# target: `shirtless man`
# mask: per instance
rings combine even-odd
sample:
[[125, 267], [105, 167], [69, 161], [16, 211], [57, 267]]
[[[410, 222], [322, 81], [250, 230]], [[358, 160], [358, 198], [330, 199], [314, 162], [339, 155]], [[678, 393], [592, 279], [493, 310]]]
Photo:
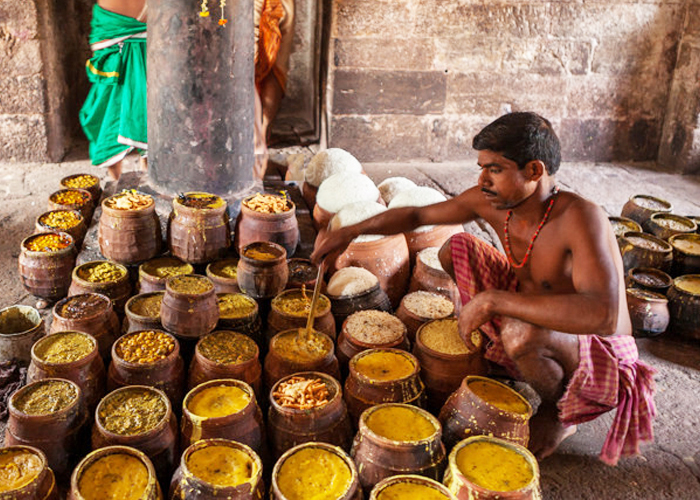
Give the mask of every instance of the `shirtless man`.
[[423, 225], [464, 223], [481, 217], [495, 229], [506, 250], [506, 256], [466, 232], [452, 237], [440, 250], [440, 261], [457, 283], [464, 305], [459, 314], [460, 335], [468, 345], [471, 331], [481, 327], [490, 339], [485, 358], [504, 367], [511, 375], [529, 383], [543, 400], [531, 423], [530, 449], [540, 458], [548, 457], [575, 428], [574, 424], [590, 420], [617, 407], [618, 411], [600, 457], [613, 465], [621, 455], [637, 454], [639, 442], [652, 439], [651, 419], [654, 415], [652, 369], [639, 362], [627, 308], [621, 257], [607, 217], [598, 206], [573, 193], [558, 190], [554, 177], [560, 162], [560, 144], [549, 122], [534, 113], [506, 114], [483, 129], [473, 140], [481, 171], [477, 185], [448, 201], [430, 206], [392, 209], [355, 225], [319, 234], [312, 260], [333, 259], [359, 234], [392, 234], [409, 231]]

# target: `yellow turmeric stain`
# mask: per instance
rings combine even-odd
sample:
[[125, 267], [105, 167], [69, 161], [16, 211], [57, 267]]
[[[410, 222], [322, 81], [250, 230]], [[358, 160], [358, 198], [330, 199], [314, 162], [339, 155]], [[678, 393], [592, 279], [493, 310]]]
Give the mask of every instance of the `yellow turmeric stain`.
[[437, 429], [433, 423], [417, 411], [408, 407], [392, 405], [388, 405], [372, 412], [366, 419], [366, 425], [371, 431], [380, 436], [396, 441], [416, 441], [428, 438], [434, 435]]
[[491, 404], [504, 411], [521, 414], [526, 414], [530, 411], [528, 405], [518, 393], [511, 389], [498, 383], [487, 380], [478, 379], [469, 381], [468, 385], [471, 391], [483, 400]]
[[137, 457], [124, 453], [115, 453], [104, 456], [92, 463], [81, 475], [78, 482], [78, 489], [84, 500], [141, 500], [149, 484], [149, 475], [147, 467]]
[[465, 446], [456, 454], [456, 464], [460, 472], [472, 483], [492, 491], [503, 492], [521, 489], [532, 481], [534, 472], [525, 457], [511, 448], [495, 443], [483, 441], [478, 441]]
[[33, 453], [23, 450], [3, 450], [0, 454], [0, 492], [4, 492], [13, 491], [22, 488], [32, 482], [39, 474], [43, 467], [40, 457]]
[[194, 476], [210, 484], [220, 487], [234, 487], [251, 481], [258, 474], [258, 466], [247, 453], [231, 446], [211, 445], [194, 451], [187, 459], [187, 467]]
[[211, 418], [222, 417], [237, 413], [244, 409], [251, 402], [251, 396], [245, 391], [237, 386], [227, 385], [216, 385], [205, 388], [193, 395], [188, 405], [188, 410], [199, 417], [206, 418]]
[[280, 467], [277, 477], [277, 484], [284, 497], [289, 500], [336, 500], [342, 498], [347, 491], [352, 481], [351, 470], [341, 457], [334, 453], [320, 448], [309, 447], [300, 450], [288, 457]]
[[415, 370], [415, 365], [407, 356], [397, 353], [389, 351], [376, 351], [360, 357], [356, 360], [354, 365], [357, 371], [368, 378], [379, 381], [396, 380], [404, 378], [412, 374]]

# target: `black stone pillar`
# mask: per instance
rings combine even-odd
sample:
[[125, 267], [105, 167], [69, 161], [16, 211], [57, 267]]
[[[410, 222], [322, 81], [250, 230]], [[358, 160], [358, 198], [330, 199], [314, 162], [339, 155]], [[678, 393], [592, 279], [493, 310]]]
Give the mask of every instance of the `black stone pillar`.
[[148, 128], [149, 184], [159, 192], [173, 194], [186, 191], [201, 190], [228, 197], [235, 197], [253, 188], [254, 142], [254, 55], [253, 0], [227, 0], [225, 8], [226, 26], [218, 24], [221, 11], [219, 0], [209, 0], [210, 17], [199, 17], [200, 1], [184, 0], [148, 0]]

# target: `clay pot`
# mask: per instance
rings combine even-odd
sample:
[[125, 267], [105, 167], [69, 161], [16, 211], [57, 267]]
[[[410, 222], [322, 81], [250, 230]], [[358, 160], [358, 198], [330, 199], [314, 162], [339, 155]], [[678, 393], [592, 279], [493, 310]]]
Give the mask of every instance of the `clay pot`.
[[[184, 398], [181, 426], [181, 450], [201, 440], [212, 439], [226, 439], [245, 444], [259, 454], [261, 453], [265, 439], [265, 433], [262, 412], [257, 404], [255, 394], [251, 386], [240, 380], [228, 379], [221, 379], [205, 382], [193, 388]], [[212, 417], [203, 417], [192, 412], [191, 403], [196, 396], [206, 390], [221, 386], [236, 387], [249, 395], [250, 399], [247, 405], [239, 411], [222, 416]]]
[[72, 237], [65, 233], [38, 233], [41, 234], [61, 234], [69, 244], [65, 248], [52, 252], [32, 251], [27, 248], [28, 241], [38, 236], [36, 234], [25, 238], [20, 245], [20, 252], [18, 260], [18, 266], [21, 283], [28, 292], [37, 297], [53, 301], [65, 297], [69, 290], [70, 278], [76, 259], [77, 252]]
[[[539, 481], [539, 467], [536, 459], [526, 448], [517, 444], [493, 437], [487, 436], [475, 436], [463, 440], [453, 448], [449, 456], [449, 464], [445, 473], [444, 484], [456, 496], [457, 500], [541, 500], [541, 495]], [[519, 489], [510, 491], [495, 491], [484, 488], [472, 482], [462, 473], [457, 465], [457, 456], [463, 448], [475, 443], [487, 443], [507, 448], [520, 455], [528, 464], [532, 472], [532, 479]]]
[[15, 305], [0, 309], [0, 363], [17, 363], [25, 367], [30, 363], [32, 345], [45, 335], [44, 323], [38, 311], [31, 306], [21, 305]]
[[88, 332], [97, 340], [101, 357], [105, 360], [110, 360], [112, 345], [118, 336], [120, 331], [118, 318], [113, 309], [112, 301], [107, 296], [97, 293], [88, 293], [68, 297], [56, 303], [52, 311], [53, 320], [50, 327], [49, 333], [54, 333], [60, 331], [77, 331]]
[[[415, 342], [416, 333], [423, 324], [429, 321], [437, 319], [443, 319], [451, 316], [455, 313], [454, 303], [448, 298], [442, 295], [422, 290], [419, 294], [412, 292], [403, 297], [395, 315], [406, 325], [407, 331], [407, 336], [411, 343]], [[422, 316], [411, 310], [411, 298], [420, 298], [425, 301], [429, 301], [439, 307], [443, 308], [445, 312], [441, 312], [436, 308], [431, 310], [432, 317]]]
[[100, 179], [96, 176], [91, 174], [81, 173], [61, 178], [60, 185], [66, 188], [73, 188], [82, 189], [88, 191], [95, 203], [99, 200], [102, 193], [102, 189], [100, 185]]
[[667, 240], [672, 236], [678, 234], [684, 234], [695, 233], [697, 226], [695, 222], [685, 217], [666, 213], [655, 213], [647, 220], [643, 227], [646, 231], [663, 240]]
[[646, 337], [655, 336], [665, 332], [670, 320], [668, 305], [668, 299], [663, 295], [655, 292], [633, 288], [627, 288], [627, 303], [635, 337]]
[[659, 293], [664, 294], [672, 284], [673, 280], [668, 274], [654, 268], [634, 268], [629, 270], [627, 277], [628, 286]]
[[378, 278], [380, 286], [387, 294], [394, 308], [398, 307], [401, 298], [407, 290], [410, 276], [410, 257], [407, 243], [403, 234], [398, 234], [371, 241], [350, 243], [347, 248], [336, 260], [335, 264], [337, 269], [350, 266], [362, 267], [368, 270]]
[[655, 213], [659, 212], [666, 213], [671, 213], [673, 209], [672, 204], [665, 200], [649, 195], [633, 195], [624, 205], [621, 212], [621, 216], [631, 219], [643, 226], [646, 221]]
[[259, 313], [259, 305], [253, 298], [243, 293], [235, 294], [243, 297], [249, 301], [253, 307], [250, 311], [239, 315], [237, 314], [232, 315], [225, 310], [222, 306], [222, 302], [227, 294], [220, 294], [216, 294], [219, 302], [219, 318], [217, 325], [217, 330], [229, 330], [242, 333], [252, 338], [259, 346], [266, 346], [266, 342], [263, 341], [262, 324]]
[[[215, 329], [219, 316], [219, 309], [213, 284], [204, 276], [194, 274], [190, 275], [171, 277], [166, 283], [166, 290], [161, 305], [161, 322], [164, 328], [175, 335], [188, 339], [199, 338]], [[194, 288], [192, 292], [182, 291], [178, 284], [184, 280], [194, 283], [200, 283], [202, 291]]]
[[348, 316], [358, 311], [365, 310], [378, 310], [386, 312], [392, 312], [392, 307], [389, 298], [385, 291], [377, 284], [367, 290], [353, 295], [339, 296], [327, 294], [331, 302], [331, 309], [337, 325], [342, 325]]
[[413, 292], [421, 290], [432, 292], [448, 297], [455, 305], [457, 309], [461, 303], [459, 291], [456, 284], [449, 274], [442, 269], [438, 269], [427, 264], [423, 260], [419, 254], [416, 258], [409, 286], [409, 292]]
[[[108, 394], [98, 404], [92, 429], [91, 442], [93, 450], [115, 445], [132, 447], [144, 453], [151, 461], [156, 472], [156, 476], [161, 484], [167, 484], [175, 467], [178, 428], [176, 418], [172, 410], [171, 404], [165, 393], [152, 387], [135, 385], [120, 388]], [[104, 425], [105, 418], [109, 416], [106, 410], [114, 399], [123, 397], [133, 391], [150, 393], [156, 396], [165, 408], [165, 414], [152, 428], [130, 434], [117, 434], [106, 429]]]
[[[362, 489], [359, 483], [359, 478], [355, 464], [351, 458], [340, 448], [326, 443], [311, 442], [299, 445], [285, 452], [276, 463], [272, 472], [272, 484], [270, 494], [270, 500], [287, 500], [288, 497], [284, 495], [284, 491], [280, 487], [280, 482], [278, 478], [285, 465], [286, 460], [294, 460], [294, 455], [298, 453], [302, 453], [308, 450], [322, 450], [322, 452], [330, 453], [336, 456], [346, 465], [350, 472], [350, 481], [348, 487], [342, 495], [337, 497], [337, 500], [363, 500]], [[315, 471], [324, 466], [326, 460], [317, 464], [310, 464], [311, 470]], [[337, 476], [331, 475], [328, 480], [328, 488], [333, 480], [337, 480]], [[299, 474], [304, 475], [305, 471], [300, 470]]]
[[[12, 394], [8, 403], [9, 416], [5, 433], [5, 446], [22, 445], [32, 446], [41, 450], [46, 456], [48, 464], [58, 477], [64, 476], [71, 468], [74, 460], [80, 452], [79, 445], [81, 441], [80, 433], [87, 418], [82, 392], [78, 385], [68, 380], [53, 378], [36, 381], [26, 385]], [[70, 392], [75, 395], [67, 405], [60, 409], [41, 414], [28, 414], [19, 409], [17, 402], [23, 399], [29, 393], [34, 391], [43, 384], [57, 384], [61, 384]]]
[[240, 253], [244, 247], [251, 243], [262, 241], [275, 243], [285, 248], [288, 256], [293, 255], [300, 240], [295, 204], [290, 200], [286, 200], [289, 210], [279, 213], [263, 213], [250, 209], [245, 203], [254, 196], [251, 196], [242, 200], [241, 209], [236, 226], [236, 247]]
[[696, 231], [696, 233], [700, 233], [700, 215], [686, 215], [686, 217], [694, 222], [695, 222], [698, 227], [698, 228]]
[[318, 186], [312, 185], [304, 181], [301, 185], [301, 192], [302, 196], [309, 210], [312, 214], [316, 204], [316, 195], [318, 190]]
[[679, 276], [689, 274], [696, 274], [700, 273], [700, 235], [694, 234], [685, 234], [681, 235], [676, 235], [669, 238], [669, 242], [673, 248], [673, 259], [672, 272], [674, 276]]
[[[106, 376], [105, 367], [99, 352], [96, 339], [85, 332], [64, 331], [55, 333], [36, 342], [31, 351], [31, 361], [27, 374], [27, 383], [29, 383], [48, 378], [59, 378], [69, 380], [79, 386], [82, 392], [88, 414], [92, 414], [99, 401], [105, 393], [105, 384]], [[88, 349], [85, 354], [80, 357], [76, 355], [70, 357], [70, 353], [76, 349], [74, 340], [67, 345], [64, 339], [77, 336], [82, 338], [82, 342]], [[56, 359], [56, 354], [49, 359], [46, 354], [52, 345], [54, 350], [61, 345], [66, 355], [62, 359]]]
[[8, 465], [16, 462], [8, 457], [16, 455], [22, 463], [31, 456], [33, 462], [38, 462], [38, 471], [28, 482], [18, 479], [19, 488], [14, 488], [8, 489], [8, 485], [3, 484], [2, 498], [17, 500], [58, 500], [58, 494], [55, 477], [53, 472], [49, 466], [45, 455], [40, 449], [30, 446], [18, 446], [6, 446], [0, 450], [0, 459]]
[[[364, 490], [369, 491], [383, 479], [400, 474], [415, 474], [427, 477], [438, 481], [446, 467], [446, 456], [445, 447], [441, 440], [441, 427], [436, 418], [426, 411], [414, 406], [392, 403], [376, 405], [368, 409], [362, 414], [359, 424], [359, 429], [352, 446], [351, 455], [358, 467], [360, 482]], [[367, 422], [375, 412], [391, 408], [402, 408], [409, 409], [431, 423], [434, 427], [434, 432], [429, 436], [421, 439], [411, 440], [395, 440], [376, 433], [369, 427]]]
[[618, 240], [620, 247], [625, 272], [636, 267], [651, 267], [659, 269], [665, 272], [670, 271], [673, 259], [672, 248], [669, 243], [646, 233], [629, 232]]
[[[217, 293], [239, 293], [240, 289], [238, 285], [237, 276], [237, 267], [239, 259], [235, 258], [225, 258], [208, 264], [206, 268], [206, 275], [213, 283]], [[233, 274], [230, 269], [234, 270]]]
[[114, 311], [120, 316], [124, 314], [124, 307], [128, 299], [131, 295], [131, 285], [129, 281], [128, 271], [125, 266], [113, 262], [109, 262], [121, 272], [120, 276], [116, 278], [101, 282], [92, 282], [82, 278], [88, 270], [109, 261], [90, 261], [73, 268], [71, 283], [68, 292], [68, 296], [89, 293], [98, 293], [109, 297], [112, 301]]
[[165, 393], [173, 404], [177, 404], [183, 399], [185, 376], [183, 359], [180, 353], [179, 343], [174, 336], [159, 329], [157, 332], [170, 338], [174, 345], [172, 349], [163, 359], [143, 363], [126, 361], [119, 355], [120, 349], [120, 344], [130, 337], [137, 336], [141, 331], [135, 331], [123, 336], [113, 344], [111, 354], [112, 361], [108, 368], [107, 381], [107, 390], [112, 391], [123, 386], [138, 385], [149, 386], [159, 389]]
[[227, 345], [245, 341], [249, 338], [241, 333], [232, 331], [215, 331], [203, 337], [197, 342], [194, 355], [188, 371], [188, 390], [204, 382], [219, 379], [236, 379], [245, 382], [251, 386], [258, 397], [262, 394], [262, 368], [259, 357], [259, 348], [251, 339], [249, 346], [253, 353], [250, 358], [241, 360], [217, 359], [211, 359], [206, 355], [210, 352], [202, 345], [213, 345], [223, 353], [233, 352], [233, 348], [229, 350], [224, 350]]
[[110, 207], [110, 200], [122, 194], [117, 194], [102, 201], [102, 212], [99, 219], [98, 232], [98, 242], [101, 254], [106, 258], [122, 264], [136, 264], [152, 258], [161, 253], [162, 237], [160, 222], [155, 209], [155, 201], [145, 207], [137, 209], [118, 209]]
[[[143, 493], [138, 498], [138, 500], [162, 500], [162, 495], [160, 487], [156, 477], [156, 472], [150, 459], [142, 452], [132, 447], [126, 446], [109, 446], [93, 451], [83, 458], [74, 470], [71, 476], [70, 483], [70, 490], [68, 494], [68, 500], [84, 500], [85, 497], [81, 493], [79, 486], [83, 475], [90, 467], [100, 460], [115, 454], [122, 455], [128, 455], [135, 458], [142, 463], [147, 472], [147, 478]], [[110, 481], [114, 481], [118, 478], [122, 482], [130, 481], [132, 478], [126, 478], [124, 472], [118, 469], [111, 468], [104, 473], [104, 482]]]
[[462, 225], [436, 225], [422, 230], [416, 230], [404, 233], [407, 243], [409, 251], [411, 263], [415, 263], [417, 253], [429, 247], [439, 247], [452, 236], [465, 231]]
[[[87, 225], [83, 216], [78, 210], [55, 210], [45, 212], [38, 217], [37, 218], [35, 224], [35, 233], [50, 232], [55, 232], [57, 231], [69, 234], [73, 237], [76, 249], [80, 249], [87, 231]], [[63, 214], [72, 214], [78, 222], [73, 226], [65, 228], [49, 225], [46, 219], [52, 214]]]
[[[322, 442], [338, 446], [348, 452], [352, 443], [353, 435], [352, 428], [339, 382], [334, 378], [324, 373], [318, 372], [301, 372], [280, 379], [272, 388], [269, 398], [268, 427], [271, 451], [274, 459], [278, 459], [283, 453], [297, 445], [309, 442]], [[320, 379], [327, 389], [329, 394], [328, 402], [320, 407], [309, 409], [300, 409], [282, 406], [273, 395], [278, 391], [280, 385], [293, 377], [302, 377], [308, 379]]]
[[185, 275], [194, 273], [194, 267], [190, 264], [185, 262], [175, 257], [157, 257], [141, 264], [139, 267], [139, 293], [146, 293], [165, 290], [166, 282], [170, 277], [178, 275]]
[[316, 356], [310, 356], [300, 357], [289, 349], [288, 345], [299, 332], [297, 329], [280, 332], [272, 338], [269, 344], [269, 351], [264, 361], [264, 381], [266, 389], [271, 389], [278, 381], [284, 377], [298, 372], [311, 371], [323, 372], [337, 379], [340, 378], [338, 360], [335, 355], [333, 342], [325, 333], [314, 331], [314, 335], [323, 346], [323, 352]]
[[[159, 330], [163, 329], [160, 319], [160, 304], [164, 295], [164, 291], [158, 291], [154, 292], [144, 293], [132, 296], [126, 303], [125, 308], [125, 318], [122, 327], [122, 333], [128, 333], [140, 330], [151, 330], [155, 329]], [[148, 303], [152, 303], [153, 310], [148, 309], [144, 309]], [[153, 313], [151, 314], [143, 314], [145, 313]], [[154, 308], [157, 304], [157, 309]]]
[[694, 274], [677, 277], [674, 281], [673, 286], [669, 289], [668, 294], [671, 329], [674, 333], [693, 339], [700, 339], [700, 274]]
[[208, 208], [196, 208], [188, 205], [187, 197], [208, 194], [191, 192], [174, 198], [172, 202], [173, 208], [168, 221], [167, 239], [169, 248], [173, 255], [188, 263], [195, 264], [207, 263], [224, 257], [231, 243], [231, 234], [226, 201], [218, 197]]
[[[402, 403], [425, 407], [426, 401], [424, 386], [419, 376], [420, 369], [418, 360], [411, 354], [399, 349], [371, 349], [359, 353], [350, 360], [349, 367], [349, 375], [345, 382], [345, 391], [344, 396], [353, 424], [357, 427], [361, 415], [367, 408], [384, 403]], [[368, 356], [375, 356], [382, 353], [389, 356], [400, 356], [412, 366], [410, 372], [394, 378], [377, 377], [358, 369], [358, 361], [362, 366], [362, 360]]]
[[[173, 477], [170, 487], [169, 499], [174, 500], [184, 499], [193, 500], [262, 500], [264, 495], [264, 484], [262, 478], [262, 472], [263, 466], [260, 457], [249, 447], [243, 444], [224, 439], [207, 439], [196, 443], [188, 447], [183, 453], [180, 464]], [[213, 484], [198, 477], [190, 470], [189, 463], [193, 454], [204, 453], [213, 447], [230, 447], [249, 456], [253, 464], [251, 480], [237, 486], [225, 486]]]
[[[86, 225], [89, 226], [93, 215], [95, 205], [95, 201], [89, 191], [83, 189], [67, 188], [56, 191], [49, 196], [48, 203], [48, 210], [56, 210], [60, 209], [75, 210], [79, 211], [84, 217]], [[57, 201], [59, 197], [68, 194], [74, 194], [75, 198], [79, 198], [79, 201], [72, 203], [64, 203]]]
[[612, 226], [614, 234], [618, 238], [625, 235], [628, 232], [643, 232], [641, 225], [637, 222], [629, 218], [623, 217], [614, 217], [612, 216], [608, 218]]
[[[303, 312], [294, 314], [287, 312], [284, 308], [285, 301], [294, 300], [302, 300], [304, 296], [308, 299], [309, 305], [312, 297], [313, 291], [303, 292], [299, 289], [284, 290], [271, 301], [271, 308], [267, 320], [266, 338], [268, 342], [278, 333], [282, 331], [299, 328], [305, 328], [308, 320], [308, 313]], [[313, 329], [324, 333], [335, 341], [336, 335], [336, 325], [335, 320], [331, 312], [331, 304], [329, 299], [320, 293], [314, 317]]]
[[392, 488], [396, 488], [399, 485], [410, 485], [414, 488], [422, 488], [414, 491], [408, 494], [418, 495], [413, 498], [421, 498], [420, 494], [429, 494], [431, 499], [435, 500], [439, 498], [446, 500], [457, 500], [447, 487], [436, 481], [422, 476], [406, 474], [408, 475], [399, 475], [386, 478], [379, 482], [370, 492], [369, 500], [384, 500], [394, 498]]
[[[532, 408], [527, 400], [514, 390], [504, 384], [485, 377], [471, 375], [464, 378], [458, 390], [451, 395], [440, 411], [439, 417], [443, 430], [443, 440], [448, 448], [452, 447], [466, 436], [485, 435], [497, 437], [526, 447], [529, 439], [529, 420], [533, 413]], [[489, 400], [482, 397], [483, 392], [478, 389], [485, 387], [500, 392], [509, 406], [494, 399]]]
[[318, 266], [314, 265], [309, 259], [299, 258], [292, 258], [287, 260], [288, 270], [288, 279], [286, 289], [300, 288], [304, 287], [308, 290], [313, 290], [315, 286], [318, 273]]
[[[272, 298], [285, 289], [288, 278], [288, 269], [286, 261], [286, 250], [281, 246], [274, 243], [262, 242], [255, 242], [243, 247], [237, 270], [237, 279], [239, 287], [243, 292], [256, 299]], [[275, 258], [262, 259], [258, 257], [260, 253], [272, 255]]]

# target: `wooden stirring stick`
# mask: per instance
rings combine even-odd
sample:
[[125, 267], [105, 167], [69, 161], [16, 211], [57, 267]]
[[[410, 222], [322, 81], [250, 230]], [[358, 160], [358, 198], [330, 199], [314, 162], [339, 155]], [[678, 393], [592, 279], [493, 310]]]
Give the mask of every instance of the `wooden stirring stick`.
[[322, 281], [323, 269], [323, 262], [321, 262], [318, 267], [318, 270], [316, 280], [312, 297], [309, 315], [307, 321], [305, 333], [305, 340], [308, 341], [311, 339], [312, 332], [315, 316], [315, 310], [319, 295], [320, 295], [320, 286]]

